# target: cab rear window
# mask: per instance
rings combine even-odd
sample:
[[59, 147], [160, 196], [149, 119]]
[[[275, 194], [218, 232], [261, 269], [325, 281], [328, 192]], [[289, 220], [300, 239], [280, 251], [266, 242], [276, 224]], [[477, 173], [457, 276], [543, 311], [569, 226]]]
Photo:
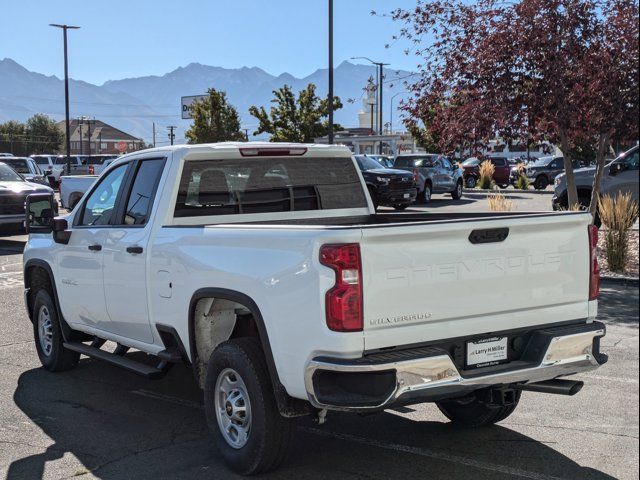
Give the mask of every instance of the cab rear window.
[[280, 212], [356, 208], [367, 208], [367, 202], [356, 170], [351, 158], [262, 158], [258, 159], [219, 159], [186, 161], [184, 165], [174, 215], [180, 217]]

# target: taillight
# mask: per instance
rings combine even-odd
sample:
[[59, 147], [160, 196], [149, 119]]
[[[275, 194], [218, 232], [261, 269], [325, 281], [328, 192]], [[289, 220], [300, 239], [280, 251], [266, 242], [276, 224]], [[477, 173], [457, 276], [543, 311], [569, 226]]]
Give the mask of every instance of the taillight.
[[88, 170], [89, 174], [90, 175], [94, 175], [94, 166], [89, 166]]
[[325, 294], [326, 322], [330, 330], [342, 332], [363, 331], [363, 315], [361, 273], [361, 259], [359, 243], [351, 244], [331, 244], [323, 245], [320, 249], [320, 263], [334, 270], [336, 277], [336, 284]]
[[598, 298], [600, 286], [600, 270], [597, 255], [598, 233], [598, 227], [594, 225], [589, 225], [588, 230], [590, 253], [590, 268], [589, 291], [589, 300], [595, 300]]

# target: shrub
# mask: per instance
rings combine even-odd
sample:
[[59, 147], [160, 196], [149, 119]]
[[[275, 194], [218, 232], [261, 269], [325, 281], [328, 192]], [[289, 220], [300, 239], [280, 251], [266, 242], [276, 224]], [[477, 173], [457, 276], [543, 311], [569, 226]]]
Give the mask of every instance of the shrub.
[[638, 203], [633, 201], [630, 193], [620, 193], [614, 198], [607, 194], [599, 199], [599, 212], [602, 223], [607, 229], [605, 232], [605, 240], [606, 260], [610, 270], [616, 272], [620, 272], [624, 271], [628, 256], [628, 231], [632, 226], [638, 216]]
[[479, 169], [479, 177], [477, 183], [477, 188], [482, 189], [490, 189], [494, 187], [493, 176], [495, 172], [495, 167], [491, 161], [487, 160], [480, 164]]
[[530, 186], [530, 182], [527, 176], [525, 175], [519, 174], [518, 178], [517, 179], [514, 184], [514, 188], [521, 190], [528, 190]]
[[492, 193], [487, 196], [488, 206], [491, 211], [511, 211], [514, 209], [514, 205], [513, 201], [508, 199], [503, 195], [499, 193]]

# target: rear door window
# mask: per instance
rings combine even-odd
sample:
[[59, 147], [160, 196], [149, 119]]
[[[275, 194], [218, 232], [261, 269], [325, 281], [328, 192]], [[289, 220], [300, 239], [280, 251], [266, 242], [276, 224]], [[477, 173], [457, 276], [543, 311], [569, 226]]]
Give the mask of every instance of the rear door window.
[[357, 171], [351, 158], [340, 157], [336, 158], [312, 158], [308, 159], [292, 158], [228, 159], [186, 161], [184, 165], [174, 215], [180, 217], [261, 213], [356, 208], [367, 208], [367, 203]]

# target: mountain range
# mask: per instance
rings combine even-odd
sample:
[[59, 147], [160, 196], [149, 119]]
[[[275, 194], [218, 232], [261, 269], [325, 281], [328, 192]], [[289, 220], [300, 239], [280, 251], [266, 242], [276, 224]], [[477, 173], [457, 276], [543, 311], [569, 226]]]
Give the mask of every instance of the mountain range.
[[[191, 121], [180, 119], [180, 97], [201, 94], [211, 87], [225, 91], [229, 100], [238, 110], [243, 124], [251, 133], [257, 126], [257, 120], [248, 113], [250, 105], [267, 106], [273, 97], [272, 91], [288, 83], [296, 92], [314, 82], [319, 96], [327, 95], [327, 69], [319, 69], [306, 77], [298, 78], [286, 73], [275, 76], [257, 67], [245, 67], [234, 69], [191, 63], [163, 75], [110, 80], [101, 85], [70, 79], [70, 117], [85, 116], [97, 118], [148, 142], [152, 142], [152, 123], [156, 124], [158, 144], [167, 143], [166, 126], [177, 125], [177, 140], [182, 139]], [[45, 113], [57, 120], [64, 119], [64, 82], [59, 78], [30, 71], [10, 58], [0, 59], [0, 122], [11, 120], [23, 121], [35, 113]], [[375, 77], [375, 66], [356, 64], [345, 61], [334, 69], [334, 91], [341, 99], [344, 106], [335, 113], [335, 121], [346, 127], [358, 125], [358, 113], [363, 107], [364, 89], [370, 77]], [[390, 121], [391, 95], [404, 93], [403, 79], [411, 76], [410, 72], [387, 69], [385, 73], [384, 100], [384, 122]], [[394, 102], [394, 125], [398, 126], [400, 117], [397, 107], [402, 95], [398, 95]]]

